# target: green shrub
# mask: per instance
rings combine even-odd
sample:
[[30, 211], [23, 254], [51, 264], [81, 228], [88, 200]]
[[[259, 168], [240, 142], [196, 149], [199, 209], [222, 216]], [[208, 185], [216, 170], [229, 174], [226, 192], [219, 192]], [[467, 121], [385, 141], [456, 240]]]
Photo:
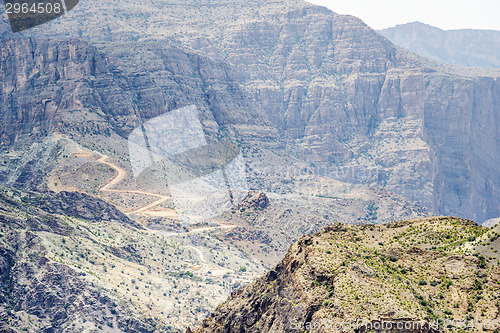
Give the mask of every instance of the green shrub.
[[475, 289], [478, 290], [482, 290], [483, 286], [481, 281], [480, 280], [476, 280], [475, 283]]

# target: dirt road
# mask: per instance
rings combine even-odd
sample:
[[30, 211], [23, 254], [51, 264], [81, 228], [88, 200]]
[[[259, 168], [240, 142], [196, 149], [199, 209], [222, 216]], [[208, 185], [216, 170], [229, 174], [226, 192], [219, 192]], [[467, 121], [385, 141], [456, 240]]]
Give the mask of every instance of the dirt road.
[[[104, 192], [121, 193], [125, 193], [140, 194], [144, 195], [157, 197], [158, 199], [135, 210], [124, 213], [127, 215], [136, 214], [140, 213], [145, 212], [171, 199], [172, 197], [154, 193], [138, 190], [131, 190], [119, 189], [111, 188], [117, 185], [125, 179], [127, 175], [127, 173], [124, 169], [113, 163], [109, 161], [109, 156], [101, 155], [97, 160], [97, 162], [105, 164], [109, 166], [116, 171], [116, 175], [109, 182], [99, 188], [100, 191]], [[173, 213], [169, 212], [171, 214]]]

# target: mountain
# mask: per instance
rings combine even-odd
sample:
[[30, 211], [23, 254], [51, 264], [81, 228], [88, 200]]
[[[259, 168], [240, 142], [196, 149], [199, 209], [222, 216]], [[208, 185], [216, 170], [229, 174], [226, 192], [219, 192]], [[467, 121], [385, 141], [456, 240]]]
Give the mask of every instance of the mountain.
[[[12, 71], [16, 67], [4, 61], [5, 93], [2, 114], [9, 114], [2, 137], [19, 140], [32, 126], [19, 130], [19, 120], [42, 129], [50, 123], [74, 132], [73, 138], [86, 137], [85, 141], [107, 146], [106, 151], [116, 150], [118, 136], [125, 137], [135, 125], [168, 110], [194, 103], [202, 110], [208, 131], [221, 137], [239, 137], [239, 141], [250, 145], [254, 142], [274, 143], [279, 155], [293, 156], [305, 162], [315, 173], [350, 183], [382, 187], [420, 205], [437, 214], [461, 216], [482, 222], [500, 216], [498, 133], [497, 129], [499, 97], [498, 71], [458, 68], [428, 61], [401, 50], [354, 17], [337, 15], [327, 9], [302, 2], [206, 2], [193, 10], [193, 2], [160, 2], [138, 5], [133, 2], [119, 7], [115, 3], [82, 4], [59, 20], [31, 30], [18, 39], [20, 55], [28, 56], [21, 66], [32, 69], [19, 76]], [[55, 97], [51, 100], [31, 100], [8, 92], [14, 87], [36, 89], [22, 82], [35, 84], [35, 80], [48, 80], [42, 87]], [[36, 49], [44, 38], [51, 38], [52, 45], [77, 43], [82, 46], [61, 46], [60, 68], [48, 69], [43, 63], [53, 58]], [[62, 72], [75, 76], [64, 88], [57, 88], [67, 78], [58, 79]], [[5, 46], [4, 50], [15, 59], [14, 48]], [[51, 110], [57, 110], [56, 122], [51, 120]], [[53, 78], [38, 75], [53, 70]], [[30, 115], [47, 114], [46, 121]], [[46, 49], [55, 55], [56, 49]], [[43, 114], [43, 102], [48, 109]]]
[[419, 22], [413, 22], [377, 31], [383, 36], [387, 38], [394, 43], [421, 56], [453, 65], [472, 67], [495, 68], [500, 68], [500, 31], [490, 30], [465, 29], [449, 30], [444, 30]]
[[[144, 227], [107, 202], [79, 192], [24, 192], [8, 188], [0, 188], [0, 330], [7, 332], [21, 332], [17, 329], [29, 332], [85, 332], [95, 329], [101, 331], [156, 332], [181, 332], [188, 326], [199, 323], [234, 290], [262, 274], [281, 257], [286, 246], [304, 232], [314, 232], [330, 221], [328, 216], [318, 216], [317, 210], [294, 207], [289, 203], [267, 198], [265, 194], [252, 192], [236, 211], [230, 212], [215, 222], [190, 227], [182, 226], [175, 220], [154, 218]], [[363, 200], [349, 201], [339, 199], [338, 206], [314, 207], [328, 210], [331, 215], [338, 210], [347, 221], [350, 213], [341, 205], [348, 205], [349, 210], [359, 210], [358, 217], [351, 216], [352, 222], [378, 213], [381, 218], [392, 219], [393, 214], [417, 216], [423, 213], [404, 206], [404, 199], [397, 203], [380, 196], [381, 206], [367, 208]], [[320, 203], [328, 198], [316, 198]], [[282, 228], [275, 228], [281, 222]]]
[[[338, 15], [325, 8], [298, 1], [107, 1], [81, 3], [62, 18], [19, 34], [11, 34], [5, 21], [0, 22], [0, 181], [6, 188], [6, 208], [0, 215], [6, 217], [15, 206], [16, 215], [6, 223], [14, 239], [27, 230], [40, 240], [42, 261], [82, 278], [90, 290], [99, 290], [122, 304], [124, 314], [112, 319], [113, 330], [125, 315], [150, 329], [178, 331], [198, 324], [232, 292], [273, 267], [295, 240], [337, 222], [360, 225], [377, 224], [441, 214], [472, 218], [480, 222], [500, 217], [499, 114], [499, 71], [454, 67], [424, 59], [393, 45], [355, 17]], [[223, 214], [195, 225], [182, 225], [172, 194], [162, 179], [162, 165], [154, 165], [136, 179], [128, 154], [129, 134], [168, 112], [194, 105], [207, 143], [237, 143], [244, 158], [249, 194], [242, 202]], [[1, 303], [18, 317], [8, 328], [14, 330], [26, 315], [39, 317], [40, 325], [57, 325], [60, 332], [72, 322], [54, 314], [70, 302], [62, 299], [45, 319], [18, 301], [24, 295], [17, 292]], [[39, 215], [68, 223], [65, 235], [47, 227], [40, 229], [16, 219], [37, 221]], [[12, 248], [10, 240], [3, 245], [15, 255], [2, 255], [8, 267], [23, 270], [25, 247]], [[110, 331], [105, 318], [85, 308], [70, 308]], [[44, 293], [53, 293], [50, 282], [37, 287]], [[36, 283], [35, 275], [24, 274], [26, 284]], [[8, 279], [18, 271], [8, 270]]]
[[499, 229], [493, 230], [483, 228], [468, 220], [444, 217], [393, 222], [382, 226], [376, 225], [357, 226], [338, 224], [327, 227], [315, 235], [302, 237], [291, 246], [285, 258], [272, 270], [248, 285], [231, 294], [228, 300], [219, 306], [194, 332], [294, 332], [299, 330], [323, 333], [344, 323], [344, 330], [350, 332], [378, 331], [375, 325], [394, 325], [394, 331], [399, 323], [412, 326], [403, 331], [419, 332], [430, 331], [435, 332], [444, 330], [445, 320], [467, 320], [481, 318], [483, 324], [500, 318], [498, 305], [500, 268], [498, 252], [488, 251], [490, 247], [499, 248]]
[[[199, 322], [219, 303], [227, 297], [228, 292], [265, 270], [263, 265], [249, 258], [236, 247], [230, 246], [214, 238], [209, 239], [203, 233], [218, 231], [219, 227], [184, 229], [177, 225], [145, 228], [127, 217], [113, 206], [86, 194], [70, 192], [22, 192], [2, 187], [0, 196], [0, 330], [7, 332], [87, 332], [91, 330], [141, 332], [180, 332], [188, 325]], [[245, 267], [245, 272], [239, 272], [240, 267]], [[210, 240], [210, 246], [202, 245]]]
[[[99, 236], [91, 233], [92, 224], [102, 224], [116, 225], [131, 232], [140, 231], [135, 223], [107, 203], [82, 194], [66, 193], [59, 194], [23, 193], [6, 189], [0, 189], [0, 220], [1, 224], [0, 241], [0, 329], [4, 332], [59, 332], [64, 331], [81, 332], [105, 327], [138, 332], [154, 332], [157, 327], [154, 321], [143, 316], [126, 300], [95, 284], [94, 279], [98, 280], [97, 273], [83, 267], [86, 260], [93, 261], [92, 257], [104, 255], [104, 251], [123, 257], [133, 257], [135, 253], [98, 241]], [[79, 268], [67, 264], [71, 257], [79, 261]], [[101, 253], [95, 251], [100, 247]], [[82, 249], [87, 247], [88, 252]]]

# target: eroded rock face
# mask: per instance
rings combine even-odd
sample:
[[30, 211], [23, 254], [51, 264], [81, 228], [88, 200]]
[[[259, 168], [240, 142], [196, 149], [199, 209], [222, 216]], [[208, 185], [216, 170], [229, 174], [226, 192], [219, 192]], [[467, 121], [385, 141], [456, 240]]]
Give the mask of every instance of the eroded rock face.
[[496, 78], [487, 77], [469, 78], [452, 78], [443, 74], [427, 74], [426, 101], [424, 111], [424, 124], [427, 140], [432, 148], [432, 181], [434, 189], [434, 210], [449, 214], [472, 217], [482, 222], [488, 219], [500, 216], [499, 196], [500, 184], [498, 180], [500, 156], [499, 152], [500, 131], [498, 131], [500, 99], [500, 81]]
[[[51, 23], [50, 30], [37, 28], [30, 32], [34, 39], [4, 41], [2, 117], [6, 125], [0, 130], [2, 142], [9, 144], [25, 133], [40, 133], [56, 129], [73, 133], [116, 133], [123, 137], [143, 119], [153, 117], [165, 111], [194, 103], [202, 110], [204, 123], [213, 135], [239, 136], [246, 142], [269, 142], [278, 140], [276, 133], [319, 173], [349, 182], [380, 186], [415, 201], [436, 213], [453, 214], [482, 221], [500, 216], [500, 180], [498, 112], [500, 106], [498, 72], [469, 70], [448, 67], [419, 58], [398, 48], [354, 17], [337, 15], [326, 9], [299, 1], [270, 3], [258, 1], [224, 3], [192, 10], [191, 6], [170, 5], [160, 9], [135, 6], [132, 2], [119, 13], [107, 2], [92, 5], [99, 9], [95, 16], [88, 17], [85, 6], [75, 9], [70, 19]], [[98, 51], [92, 46], [79, 40], [40, 42], [39, 37], [63, 36], [67, 33], [102, 43]], [[127, 12], [142, 18], [130, 22]], [[188, 51], [171, 45], [175, 43], [192, 48]], [[154, 24], [150, 22], [168, 22], [168, 28]], [[126, 20], [128, 29], [126, 34], [121, 27]], [[36, 101], [29, 97], [34, 94], [42, 96]], [[218, 132], [220, 127], [226, 128], [224, 134]]]
[[256, 132], [266, 127], [266, 118], [258, 112], [254, 104], [243, 92], [225, 64], [173, 47], [164, 48], [152, 43], [139, 44], [125, 50], [114, 48], [103, 53], [82, 40], [40, 40], [24, 38], [9, 38], [0, 40], [2, 57], [0, 80], [2, 88], [0, 94], [2, 125], [0, 129], [0, 141], [3, 146], [13, 145], [21, 135], [42, 136], [54, 131], [77, 137], [84, 135], [110, 135], [114, 133], [125, 137], [143, 121], [180, 107], [193, 104], [200, 110], [201, 118], [207, 126], [210, 137], [216, 137], [218, 129], [229, 127], [253, 127]]
[[[68, 130], [72, 127], [78, 125], [81, 131], [89, 130], [102, 131], [110, 127], [99, 117], [88, 117], [83, 122], [85, 113], [83, 108], [94, 102], [95, 98], [88, 90], [90, 83], [94, 77], [102, 77], [105, 73], [105, 63], [103, 57], [98, 54], [95, 49], [84, 42], [75, 40], [61, 42], [37, 41], [30, 39], [8, 38], [1, 41], [1, 50], [2, 58], [0, 80], [2, 89], [0, 95], [2, 108], [1, 115], [2, 125], [0, 129], [0, 136], [2, 145], [12, 145], [18, 137], [24, 134], [43, 135], [55, 130]], [[72, 124], [68, 124], [68, 117], [60, 109], [72, 110]]]
[[500, 102], [498, 72], [490, 72], [480, 76], [454, 68], [448, 68], [424, 61], [397, 49], [356, 18], [336, 15], [324, 9], [310, 6], [270, 19], [232, 27], [218, 50], [227, 55], [228, 61], [241, 71], [241, 77], [248, 90], [265, 105], [264, 109], [284, 138], [300, 148], [303, 158], [314, 165], [319, 172], [347, 181], [369, 185], [377, 184], [422, 204], [437, 213], [452, 214], [476, 219], [480, 221], [499, 216], [500, 184], [496, 175], [500, 174], [498, 149], [499, 133], [497, 127]]

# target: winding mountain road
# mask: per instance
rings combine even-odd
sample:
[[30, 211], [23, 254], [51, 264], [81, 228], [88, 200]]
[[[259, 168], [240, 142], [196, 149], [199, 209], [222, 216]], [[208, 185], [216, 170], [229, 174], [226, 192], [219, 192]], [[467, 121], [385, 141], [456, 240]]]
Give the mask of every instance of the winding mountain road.
[[[94, 159], [98, 162], [109, 166], [116, 172], [115, 176], [105, 184], [99, 187], [99, 191], [103, 192], [118, 193], [128, 193], [145, 195], [155, 197], [158, 199], [135, 210], [124, 213], [127, 215], [137, 214], [141, 213], [146, 214], [153, 208], [171, 199], [171, 196], [168, 196], [150, 192], [139, 190], [116, 189], [114, 187], [121, 183], [127, 176], [127, 172], [125, 170], [109, 160], [109, 156], [105, 155], [100, 155], [96, 160], [94, 154], [91, 152], [81, 150], [73, 154], [75, 156], [90, 159]], [[226, 229], [233, 229], [237, 227], [236, 225], [226, 224], [218, 222], [219, 226], [197, 228], [187, 232], [173, 232], [166, 235], [168, 237], [192, 234], [215, 230]], [[175, 210], [171, 210], [167, 211], [154, 211], [149, 215], [158, 216], [176, 216]], [[202, 251], [194, 246], [187, 245], [198, 254], [200, 261], [203, 265], [209, 264], [206, 260]]]
[[111, 188], [117, 185], [125, 179], [127, 175], [127, 173], [124, 169], [113, 163], [109, 161], [109, 156], [105, 155], [102, 155], [95, 161], [105, 164], [109, 166], [116, 171], [116, 175], [109, 182], [99, 188], [99, 190], [103, 192], [122, 193], [127, 193], [140, 194], [144, 195], [157, 197], [158, 199], [135, 210], [124, 213], [127, 215], [135, 214], [147, 211], [171, 199], [171, 197], [155, 193], [138, 190], [131, 190], [119, 189]]

